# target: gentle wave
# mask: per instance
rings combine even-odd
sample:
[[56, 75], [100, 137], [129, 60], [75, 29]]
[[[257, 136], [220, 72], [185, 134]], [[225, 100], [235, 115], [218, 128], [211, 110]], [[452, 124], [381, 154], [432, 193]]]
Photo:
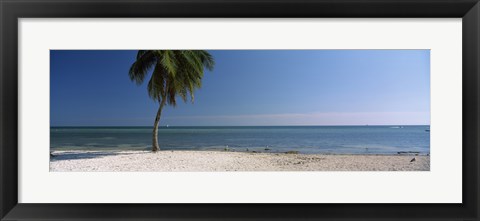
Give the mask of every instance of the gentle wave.
[[[339, 153], [362, 154], [389, 154], [401, 152], [415, 152], [426, 154], [430, 153], [430, 133], [425, 131], [431, 127], [427, 126], [313, 126], [257, 127], [159, 127], [159, 144], [163, 150], [211, 150], [234, 151], [275, 152], [298, 151], [302, 153]], [[151, 146], [152, 127], [51, 127], [51, 149], [56, 150], [82, 149], [95, 150], [114, 149], [123, 150], [148, 150]]]

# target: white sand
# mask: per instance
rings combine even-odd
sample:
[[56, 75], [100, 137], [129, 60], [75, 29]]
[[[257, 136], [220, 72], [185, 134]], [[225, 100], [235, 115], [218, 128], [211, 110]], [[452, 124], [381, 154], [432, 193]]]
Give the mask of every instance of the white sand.
[[[187, 172], [200, 171], [315, 171], [430, 171], [430, 156], [379, 155], [333, 155], [309, 154], [261, 153], [231, 152], [213, 151], [160, 151], [156, 153], [145, 151], [119, 151], [115, 152], [99, 151], [54, 151], [50, 164], [50, 171], [95, 171], [99, 172], [154, 171], [183, 171]], [[409, 162], [415, 157], [415, 162]]]

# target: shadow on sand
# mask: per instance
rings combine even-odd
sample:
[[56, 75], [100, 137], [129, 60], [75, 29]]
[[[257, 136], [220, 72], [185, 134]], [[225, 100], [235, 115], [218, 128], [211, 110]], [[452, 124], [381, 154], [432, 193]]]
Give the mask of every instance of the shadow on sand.
[[50, 160], [51, 162], [65, 160], [75, 160], [88, 159], [99, 158], [103, 157], [108, 156], [118, 155], [120, 153], [115, 152], [111, 151], [113, 152], [68, 152], [54, 153], [50, 155]]

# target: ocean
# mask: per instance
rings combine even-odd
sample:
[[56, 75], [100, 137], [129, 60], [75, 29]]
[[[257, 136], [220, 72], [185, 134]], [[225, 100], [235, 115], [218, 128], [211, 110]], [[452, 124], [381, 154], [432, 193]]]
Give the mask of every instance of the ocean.
[[[227, 126], [211, 127], [159, 127], [159, 142], [161, 150], [214, 150], [270, 152], [277, 153], [291, 151], [307, 154], [395, 154], [399, 152], [417, 152], [424, 154], [430, 154], [430, 126], [423, 126], [237, 126], [231, 127]], [[152, 127], [51, 127], [50, 131], [51, 145], [51, 150], [150, 150], [152, 140]]]

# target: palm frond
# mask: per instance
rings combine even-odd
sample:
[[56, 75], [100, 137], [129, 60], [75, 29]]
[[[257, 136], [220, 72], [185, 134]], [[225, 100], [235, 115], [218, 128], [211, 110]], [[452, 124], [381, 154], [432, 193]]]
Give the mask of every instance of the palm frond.
[[170, 50], [164, 50], [162, 51], [158, 51], [160, 52], [156, 53], [160, 55], [160, 59], [159, 59], [163, 66], [166, 71], [167, 69], [168, 74], [173, 75], [171, 76], [175, 77], [177, 70], [177, 63], [176, 65], [177, 60], [176, 60], [174, 51]]
[[205, 69], [212, 71], [215, 63], [213, 58], [208, 51], [200, 50], [142, 50], [137, 52], [137, 59], [130, 69], [129, 73], [130, 79], [140, 85], [145, 79], [150, 69], [154, 68], [152, 75], [148, 83], [148, 95], [154, 100], [159, 102], [164, 100], [170, 105], [175, 106], [177, 103], [176, 98], [178, 95], [185, 103], [190, 98], [193, 103], [195, 90], [201, 87]]
[[156, 58], [154, 54], [148, 51], [139, 51], [137, 54], [137, 59], [132, 65], [130, 68], [129, 73], [130, 80], [134, 81], [138, 85], [142, 84], [145, 79], [147, 74], [151, 68], [155, 65], [156, 61]]
[[166, 94], [165, 90], [167, 81], [166, 80], [166, 75], [165, 71], [162, 66], [158, 63], [157, 63], [150, 79], [147, 86], [148, 93], [150, 98], [156, 101], [160, 101], [164, 98]]
[[202, 61], [204, 67], [211, 71], [214, 69], [215, 63], [213, 56], [211, 54], [204, 50], [195, 50], [197, 51], [193, 51], [198, 55]]
[[151, 53], [151, 51], [147, 50], [139, 50], [136, 57], [137, 60], [141, 58], [141, 56], [142, 56], [146, 53]]

